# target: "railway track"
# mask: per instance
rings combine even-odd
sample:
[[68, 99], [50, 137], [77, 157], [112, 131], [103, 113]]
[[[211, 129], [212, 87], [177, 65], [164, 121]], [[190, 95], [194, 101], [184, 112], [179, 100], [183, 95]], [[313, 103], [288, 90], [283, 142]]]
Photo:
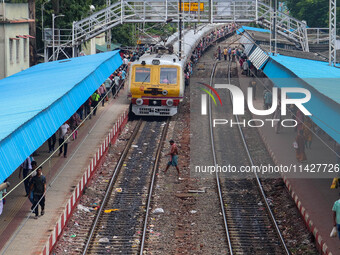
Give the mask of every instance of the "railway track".
[[[256, 173], [251, 176], [240, 176], [239, 174], [226, 176], [221, 176], [216, 171], [216, 178], [217, 188], [229, 251], [229, 254], [290, 254], [283, 239], [262, 187], [261, 182]], [[234, 165], [238, 167], [242, 165], [254, 165], [244, 134], [240, 125], [230, 127], [215, 131], [212, 121], [213, 117], [225, 119], [226, 114], [231, 118], [235, 117], [235, 121], [239, 122], [238, 116], [233, 116], [231, 112], [232, 106], [232, 95], [229, 93], [224, 95], [223, 102], [227, 101], [228, 105], [221, 110], [212, 110], [212, 104], [209, 97], [209, 106], [208, 110], [209, 114], [211, 147], [213, 153], [214, 165]], [[227, 83], [233, 84], [231, 75], [232, 71], [230, 62], [227, 65]], [[210, 79], [210, 85], [213, 86], [214, 77], [218, 63], [216, 62], [213, 67]], [[219, 139], [224, 136], [228, 139]], [[223, 151], [223, 153], [217, 152]]]
[[106, 190], [104, 198], [93, 223], [82, 254], [143, 254], [145, 237], [147, 232], [147, 221], [156, 173], [161, 150], [165, 139], [169, 124], [170, 118], [165, 121], [142, 121], [140, 118], [115, 168], [114, 172]]

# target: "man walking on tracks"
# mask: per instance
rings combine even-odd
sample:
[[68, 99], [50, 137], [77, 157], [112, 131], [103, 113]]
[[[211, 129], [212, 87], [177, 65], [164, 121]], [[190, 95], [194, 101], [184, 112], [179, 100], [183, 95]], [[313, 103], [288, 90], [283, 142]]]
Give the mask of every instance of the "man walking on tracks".
[[175, 141], [171, 140], [169, 142], [171, 146], [171, 148], [170, 153], [169, 153], [165, 155], [170, 155], [170, 161], [169, 161], [165, 170], [164, 173], [166, 173], [170, 166], [175, 166], [177, 170], [179, 176], [180, 174], [180, 172], [178, 166], [178, 152], [177, 145], [173, 142]]

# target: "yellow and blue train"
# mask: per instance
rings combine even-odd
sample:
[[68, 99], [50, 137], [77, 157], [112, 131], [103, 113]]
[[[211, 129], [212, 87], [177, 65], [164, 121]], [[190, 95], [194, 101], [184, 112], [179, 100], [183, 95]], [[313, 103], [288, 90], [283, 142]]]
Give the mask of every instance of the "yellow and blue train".
[[196, 30], [185, 30], [183, 34], [182, 53], [182, 57], [180, 61], [179, 56], [179, 51], [178, 34], [176, 33], [167, 40], [166, 46], [154, 46], [154, 50], [149, 51], [143, 55], [136, 61], [129, 63], [129, 70], [127, 79], [129, 90], [129, 95], [131, 98], [131, 110], [135, 115], [150, 116], [172, 116], [176, 114], [180, 103], [183, 99], [185, 84], [185, 76], [184, 71], [193, 51], [203, 37], [218, 27], [215, 25], [210, 24], [203, 26]]

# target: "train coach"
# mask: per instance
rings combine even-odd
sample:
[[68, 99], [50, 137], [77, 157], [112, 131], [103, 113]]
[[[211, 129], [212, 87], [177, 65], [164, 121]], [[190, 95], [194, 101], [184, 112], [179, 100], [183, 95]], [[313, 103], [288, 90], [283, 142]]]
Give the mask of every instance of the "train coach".
[[169, 37], [165, 46], [153, 46], [154, 49], [146, 53], [136, 61], [130, 63], [129, 72], [127, 79], [129, 90], [129, 96], [131, 99], [130, 111], [136, 115], [147, 116], [172, 116], [176, 114], [181, 101], [182, 101], [185, 87], [185, 76], [184, 71], [193, 51], [202, 38], [218, 27], [216, 25], [211, 24], [203, 26], [196, 30], [185, 30], [183, 34], [182, 53], [182, 58], [179, 60], [179, 54], [178, 32]]

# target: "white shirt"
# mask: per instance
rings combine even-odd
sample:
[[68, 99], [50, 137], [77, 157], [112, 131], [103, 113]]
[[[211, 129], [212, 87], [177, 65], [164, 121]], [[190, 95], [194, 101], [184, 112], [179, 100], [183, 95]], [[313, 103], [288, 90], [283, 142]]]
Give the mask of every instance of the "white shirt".
[[59, 138], [64, 138], [65, 135], [68, 129], [70, 128], [68, 124], [66, 123], [61, 126], [60, 127], [59, 134]]
[[123, 60], [123, 64], [127, 65], [129, 61], [127, 58], [124, 58]]

